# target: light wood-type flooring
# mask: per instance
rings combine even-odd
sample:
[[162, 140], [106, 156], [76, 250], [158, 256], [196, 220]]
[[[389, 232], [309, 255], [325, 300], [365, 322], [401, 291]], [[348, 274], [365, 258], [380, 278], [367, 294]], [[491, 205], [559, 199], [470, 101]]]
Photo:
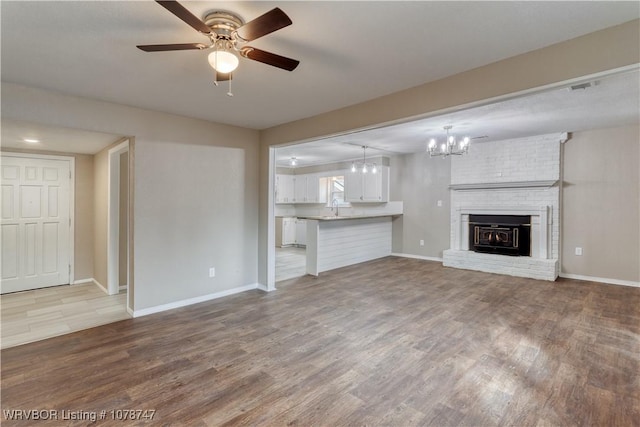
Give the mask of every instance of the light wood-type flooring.
[[[276, 292], [266, 293], [256, 290], [170, 311], [119, 322], [13, 348], [2, 350], [2, 409], [44, 409], [105, 413], [105, 419], [95, 425], [230, 426], [353, 426], [364, 425], [407, 426], [632, 426], [640, 424], [640, 289], [564, 279], [548, 282], [446, 268], [435, 262], [389, 257], [321, 274], [282, 282]], [[119, 409], [156, 410], [153, 420], [125, 423], [111, 418]], [[40, 422], [36, 425], [94, 425], [87, 421]], [[3, 425], [34, 425], [3, 420]]]
[[131, 317], [126, 310], [126, 292], [111, 296], [107, 295], [93, 283], [86, 283], [72, 286], [66, 285], [8, 294], [0, 296], [1, 321], [0, 332], [0, 341], [2, 349], [89, 328]]
[[276, 248], [276, 257], [275, 278], [276, 282], [293, 278], [304, 276], [306, 273], [306, 248], [291, 246], [287, 247]]

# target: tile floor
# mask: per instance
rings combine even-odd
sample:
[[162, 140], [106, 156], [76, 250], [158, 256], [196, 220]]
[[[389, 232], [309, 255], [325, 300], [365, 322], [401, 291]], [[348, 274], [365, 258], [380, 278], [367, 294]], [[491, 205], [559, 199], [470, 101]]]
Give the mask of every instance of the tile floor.
[[66, 285], [8, 294], [0, 296], [1, 321], [0, 332], [0, 340], [1, 348], [6, 348], [65, 334], [125, 319], [131, 317], [126, 310], [126, 292], [111, 296], [107, 295], [96, 285], [92, 283], [86, 283], [72, 286]]
[[280, 248], [276, 248], [276, 282], [293, 278], [304, 276], [306, 273], [306, 249], [297, 247], [284, 247]]

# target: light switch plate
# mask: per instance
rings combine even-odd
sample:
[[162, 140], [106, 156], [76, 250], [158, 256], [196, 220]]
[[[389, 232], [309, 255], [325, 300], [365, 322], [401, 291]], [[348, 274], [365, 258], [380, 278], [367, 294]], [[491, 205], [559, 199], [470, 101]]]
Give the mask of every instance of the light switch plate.
[[583, 249], [580, 247], [576, 247], [575, 250], [575, 255], [580, 256], [584, 255], [583, 254]]

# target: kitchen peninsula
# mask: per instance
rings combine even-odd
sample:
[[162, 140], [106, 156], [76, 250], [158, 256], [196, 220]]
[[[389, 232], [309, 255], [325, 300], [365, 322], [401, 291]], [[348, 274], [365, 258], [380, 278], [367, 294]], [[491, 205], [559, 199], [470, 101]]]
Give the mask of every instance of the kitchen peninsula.
[[322, 272], [387, 256], [392, 253], [392, 218], [398, 215], [390, 214], [376, 214], [372, 215], [342, 216], [315, 216], [299, 217], [306, 219], [307, 231], [306, 273], [315, 276]]

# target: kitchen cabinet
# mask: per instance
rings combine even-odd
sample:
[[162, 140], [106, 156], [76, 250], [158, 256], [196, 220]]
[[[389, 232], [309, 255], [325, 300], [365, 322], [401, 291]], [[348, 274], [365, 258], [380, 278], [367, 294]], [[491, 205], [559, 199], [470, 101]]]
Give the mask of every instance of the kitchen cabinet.
[[296, 227], [295, 244], [301, 246], [306, 246], [306, 228], [307, 224], [306, 220], [302, 219], [296, 219]]
[[276, 201], [276, 203], [327, 203], [327, 178], [314, 174], [303, 174], [301, 175], [295, 175], [290, 186], [290, 197], [285, 201], [280, 202]]
[[294, 175], [277, 174], [275, 184], [275, 195], [276, 203], [294, 203], [295, 196], [294, 179]]
[[307, 202], [307, 176], [303, 175], [297, 175], [294, 179], [294, 203], [303, 203]]
[[378, 170], [375, 174], [370, 172], [365, 174], [358, 172], [345, 172], [345, 200], [352, 203], [377, 202], [388, 202], [389, 198], [389, 166], [378, 166]]
[[279, 247], [288, 246], [296, 244], [296, 217], [276, 217], [276, 246]]

